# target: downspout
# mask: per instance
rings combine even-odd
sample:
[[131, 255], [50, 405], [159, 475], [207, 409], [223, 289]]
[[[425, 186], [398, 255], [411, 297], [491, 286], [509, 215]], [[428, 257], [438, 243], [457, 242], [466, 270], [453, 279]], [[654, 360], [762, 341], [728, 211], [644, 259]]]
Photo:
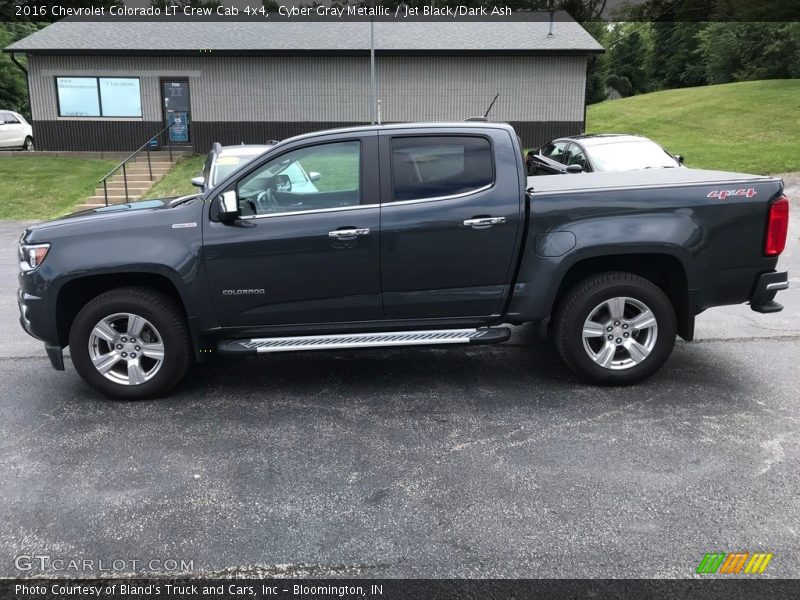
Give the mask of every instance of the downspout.
[[27, 91], [28, 93], [28, 99], [30, 110], [31, 123], [33, 126], [33, 112], [29, 72], [22, 63], [20, 63], [16, 56], [14, 52], [9, 53], [10, 58], [15, 65], [25, 74]]
[[588, 109], [587, 104], [588, 99], [587, 95], [587, 91], [589, 83], [590, 69], [592, 56], [587, 54], [586, 74], [585, 78], [584, 91], [584, 102], [583, 121], [583, 125], [581, 133], [586, 133], [587, 113]]

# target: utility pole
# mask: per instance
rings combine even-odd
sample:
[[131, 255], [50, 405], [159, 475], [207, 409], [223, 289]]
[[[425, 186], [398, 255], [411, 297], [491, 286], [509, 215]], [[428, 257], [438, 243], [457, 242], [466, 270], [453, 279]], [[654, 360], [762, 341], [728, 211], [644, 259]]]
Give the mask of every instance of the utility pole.
[[[374, 16], [371, 10], [370, 19], [370, 120], [373, 125], [376, 123], [376, 101], [377, 97], [376, 90], [375, 63], [375, 49], [374, 26]], [[375, 0], [368, 0], [368, 6], [373, 10], [375, 6]]]

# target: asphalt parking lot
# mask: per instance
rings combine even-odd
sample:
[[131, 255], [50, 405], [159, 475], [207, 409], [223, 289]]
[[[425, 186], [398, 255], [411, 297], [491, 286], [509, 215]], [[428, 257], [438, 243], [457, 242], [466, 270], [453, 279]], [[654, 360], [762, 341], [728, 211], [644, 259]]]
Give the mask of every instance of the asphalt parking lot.
[[630, 388], [597, 388], [578, 384], [547, 343], [539, 341], [529, 327], [518, 328], [510, 343], [493, 347], [283, 354], [267, 359], [215, 360], [197, 369], [169, 400], [133, 403], [108, 402], [83, 384], [69, 363], [62, 374], [51, 369], [40, 344], [23, 333], [16, 320], [16, 242], [24, 224], [0, 222], [0, 576], [94, 575], [98, 572], [19, 570], [14, 558], [21, 554], [47, 555], [54, 559], [136, 560], [147, 569], [150, 560], [191, 560], [192, 574], [411, 577], [690, 577], [706, 551], [769, 551], [775, 555], [764, 576], [800, 578], [800, 177], [787, 190], [794, 199], [789, 244], [779, 267], [790, 270], [791, 288], [777, 297], [787, 308], [778, 315], [759, 315], [742, 306], [713, 309], [699, 317], [695, 343], [679, 343], [665, 368], [646, 383]]

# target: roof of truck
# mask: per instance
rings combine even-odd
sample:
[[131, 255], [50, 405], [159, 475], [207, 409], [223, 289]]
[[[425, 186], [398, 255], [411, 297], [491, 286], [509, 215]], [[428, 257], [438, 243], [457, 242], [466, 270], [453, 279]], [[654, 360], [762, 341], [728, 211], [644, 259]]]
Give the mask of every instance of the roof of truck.
[[516, 132], [510, 124], [502, 122], [462, 121], [460, 122], [418, 122], [355, 126], [322, 130], [302, 134], [283, 140], [279, 143], [289, 142], [316, 136], [373, 131], [380, 131], [401, 129], [405, 130], [440, 129], [484, 129], [488, 128], [508, 130], [516, 137]]

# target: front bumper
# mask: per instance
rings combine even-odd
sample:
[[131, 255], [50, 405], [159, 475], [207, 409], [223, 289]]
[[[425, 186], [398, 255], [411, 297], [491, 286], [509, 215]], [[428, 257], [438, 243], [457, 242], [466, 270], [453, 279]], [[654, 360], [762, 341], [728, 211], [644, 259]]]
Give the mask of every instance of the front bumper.
[[752, 310], [761, 313], [772, 313], [782, 311], [783, 305], [774, 301], [775, 296], [778, 291], [784, 290], [789, 287], [787, 272], [770, 272], [761, 274], [758, 278], [750, 298], [750, 306]]

